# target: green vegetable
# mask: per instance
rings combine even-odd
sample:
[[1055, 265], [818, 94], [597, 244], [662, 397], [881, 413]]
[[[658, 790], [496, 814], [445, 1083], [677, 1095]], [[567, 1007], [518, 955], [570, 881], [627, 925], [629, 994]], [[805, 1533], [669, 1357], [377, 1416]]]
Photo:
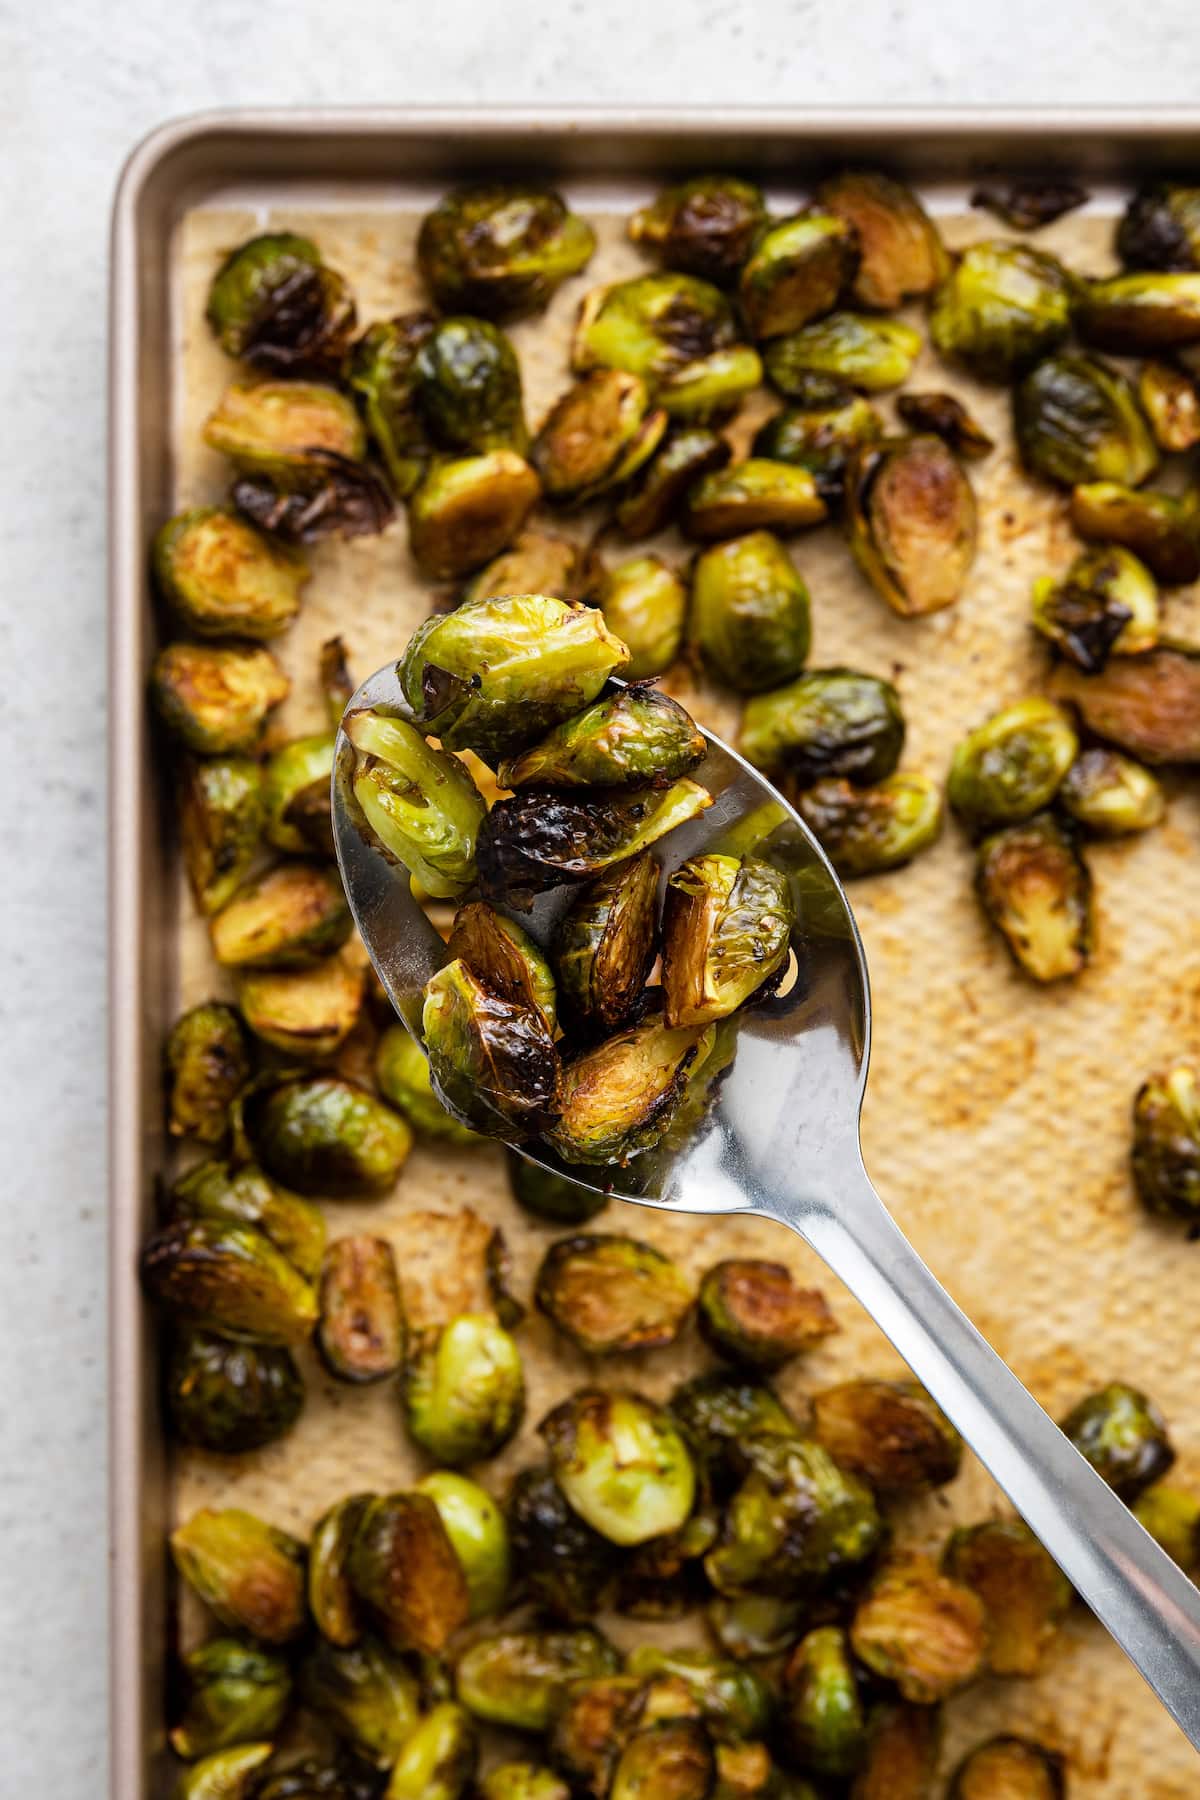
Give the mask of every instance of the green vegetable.
[[1193, 1065], [1181, 1062], [1149, 1077], [1138, 1090], [1133, 1109], [1132, 1173], [1139, 1198], [1152, 1213], [1191, 1221], [1200, 1216], [1200, 1081]]
[[660, 408], [652, 406], [649, 388], [640, 375], [618, 369], [597, 368], [582, 376], [557, 400], [540, 428], [531, 455], [548, 501], [561, 506], [584, 506], [632, 478], [656, 452], [668, 427], [668, 414]]
[[1078, 739], [1063, 709], [1042, 697], [1031, 697], [1001, 709], [961, 740], [954, 752], [948, 782], [949, 802], [964, 819], [974, 825], [1014, 823], [1031, 817], [1053, 799], [1078, 752]]
[[740, 746], [747, 759], [759, 769], [791, 771], [802, 786], [828, 776], [844, 776], [861, 786], [887, 778], [896, 768], [904, 742], [905, 726], [897, 690], [887, 681], [846, 667], [810, 671], [782, 688], [749, 699], [742, 715]]
[[1030, 472], [1064, 486], [1109, 481], [1136, 487], [1155, 471], [1159, 459], [1156, 444], [1131, 384], [1125, 376], [1094, 357], [1078, 354], [1060, 354], [1046, 357], [1025, 376], [1014, 393], [1014, 429], [1022, 462]]
[[178, 783], [179, 829], [183, 860], [196, 903], [202, 913], [208, 916], [226, 904], [247, 874], [256, 854], [263, 821], [262, 776], [259, 764], [245, 755], [184, 757]]
[[1047, 982], [1076, 975], [1086, 966], [1090, 954], [1093, 928], [1090, 874], [1072, 836], [1050, 813], [1041, 813], [1024, 822], [1000, 828], [982, 841], [977, 852], [976, 889], [985, 915], [999, 929], [1018, 965], [1036, 980]]
[[426, 422], [417, 400], [416, 351], [433, 329], [433, 317], [420, 311], [373, 324], [352, 349], [346, 377], [362, 411], [368, 433], [384, 463], [393, 490], [399, 499], [408, 499], [420, 481], [430, 453]]
[[1096, 481], [1076, 486], [1071, 496], [1070, 517], [1075, 531], [1087, 540], [1120, 545], [1135, 553], [1159, 581], [1168, 586], [1188, 583], [1200, 576], [1200, 530], [1194, 492], [1182, 497], [1133, 488], [1115, 481]]
[[996, 1519], [954, 1530], [942, 1555], [943, 1571], [975, 1590], [985, 1606], [989, 1628], [987, 1661], [990, 1671], [997, 1676], [1035, 1675], [1073, 1601], [1073, 1587], [1023, 1521]]
[[797, 793], [793, 803], [843, 879], [878, 873], [901, 866], [935, 842], [941, 831], [943, 815], [941, 787], [928, 776], [897, 773], [874, 785], [862, 789], [841, 778], [826, 778]]
[[695, 1295], [679, 1268], [655, 1247], [632, 1238], [610, 1234], [578, 1234], [552, 1243], [541, 1261], [535, 1284], [536, 1305], [579, 1350], [594, 1355], [647, 1350], [667, 1346], [677, 1339], [692, 1310]]
[[413, 1145], [413, 1133], [405, 1120], [359, 1084], [333, 1074], [290, 1077], [249, 1095], [243, 1108], [245, 1131], [269, 1175], [301, 1193], [343, 1197], [386, 1193], [393, 1186]]
[[373, 835], [386, 854], [413, 874], [432, 898], [458, 898], [474, 882], [476, 842], [486, 813], [485, 803], [462, 760], [426, 743], [419, 730], [402, 720], [364, 710], [347, 719], [344, 729], [356, 752], [352, 791]]
[[456, 1667], [456, 1690], [459, 1700], [476, 1717], [489, 1723], [532, 1732], [545, 1731], [550, 1725], [571, 1681], [615, 1673], [620, 1667], [620, 1656], [610, 1643], [593, 1629], [582, 1628], [569, 1631], [512, 1631], [480, 1639], [461, 1656]]
[[720, 1541], [704, 1560], [708, 1578], [719, 1593], [760, 1592], [785, 1597], [816, 1593], [872, 1557], [882, 1541], [883, 1527], [869, 1488], [854, 1475], [841, 1470], [820, 1444], [800, 1436], [780, 1434], [749, 1439], [740, 1447], [751, 1468], [727, 1507]]
[[710, 853], [688, 859], [668, 878], [663, 925], [663, 984], [666, 1022], [671, 1027], [707, 1026], [735, 1011], [784, 967], [796, 918], [788, 877], [763, 860]]
[[1200, 273], [1151, 273], [1136, 272], [1085, 283], [1075, 314], [1076, 327], [1083, 340], [1103, 350], [1123, 355], [1169, 351], [1200, 342]]
[[549, 1468], [528, 1468], [517, 1475], [508, 1498], [507, 1511], [513, 1566], [528, 1597], [549, 1616], [570, 1623], [586, 1623], [604, 1601], [616, 1571], [617, 1553], [613, 1545], [572, 1509]]
[[304, 1403], [304, 1381], [290, 1352], [282, 1346], [236, 1343], [202, 1330], [191, 1330], [178, 1335], [171, 1346], [166, 1375], [166, 1399], [173, 1434], [182, 1442], [213, 1453], [231, 1455], [258, 1449], [288, 1434], [298, 1418]]
[[159, 588], [179, 624], [201, 637], [235, 636], [252, 639], [273, 638], [286, 629], [296, 617], [309, 572], [303, 558], [271, 543], [230, 508], [197, 507], [173, 516], [161, 527], [154, 540], [151, 558]]
[[433, 1090], [428, 1061], [423, 1049], [403, 1024], [397, 1022], [386, 1029], [380, 1037], [375, 1053], [374, 1076], [383, 1098], [406, 1118], [418, 1134], [466, 1146], [479, 1143], [479, 1135], [464, 1126], [447, 1111]]
[[439, 1654], [470, 1613], [470, 1594], [465, 1574], [434, 1500], [427, 1494], [412, 1492], [369, 1497], [349, 1548], [348, 1572], [352, 1588], [392, 1648]]
[[259, 1230], [246, 1226], [198, 1220], [169, 1225], [147, 1239], [140, 1262], [142, 1282], [152, 1299], [179, 1322], [250, 1342], [291, 1346], [309, 1337], [317, 1318], [317, 1301], [311, 1285]]
[[711, 1045], [711, 1028], [700, 1025], [671, 1028], [656, 1015], [571, 1058], [564, 1066], [560, 1109], [545, 1139], [564, 1161], [572, 1164], [621, 1165], [659, 1143], [685, 1099], [689, 1072], [703, 1061]]
[[244, 882], [210, 921], [209, 930], [213, 953], [220, 965], [240, 969], [295, 969], [307, 967], [342, 947], [350, 936], [354, 925], [338, 874], [323, 865], [296, 860], [284, 863]]
[[1110, 655], [1136, 655], [1155, 647], [1159, 632], [1159, 606], [1157, 585], [1147, 568], [1130, 552], [1115, 545], [1084, 552], [1076, 558], [1062, 582], [1044, 576], [1035, 581], [1033, 593], [1033, 621], [1035, 628], [1089, 675], [1102, 669]]
[[242, 1630], [265, 1643], [282, 1644], [297, 1636], [304, 1628], [305, 1547], [297, 1539], [242, 1509], [201, 1509], [173, 1531], [168, 1542], [177, 1571], [221, 1623], [231, 1629]]
[[871, 394], [902, 386], [923, 346], [919, 332], [898, 320], [883, 319], [841, 310], [770, 342], [764, 353], [765, 372], [772, 385], [788, 398], [798, 398], [809, 391], [809, 378], [814, 375], [832, 376], [854, 388]]
[[349, 1561], [354, 1540], [374, 1495], [360, 1492], [337, 1502], [317, 1521], [309, 1546], [307, 1593], [309, 1609], [321, 1635], [332, 1644], [345, 1648], [356, 1644], [362, 1636], [360, 1609], [349, 1577]]
[[813, 473], [790, 463], [754, 456], [704, 476], [687, 493], [682, 526], [687, 535], [705, 541], [763, 528], [789, 534], [821, 523], [828, 517], [828, 507]]
[[778, 538], [761, 529], [707, 549], [696, 560], [692, 574], [692, 605], [688, 640], [715, 678], [743, 692], [758, 692], [789, 681], [801, 671], [810, 646], [810, 605], [807, 587]]
[[488, 1493], [477, 1483], [451, 1470], [439, 1470], [423, 1478], [415, 1490], [432, 1498], [467, 1579], [471, 1619], [501, 1610], [510, 1586], [511, 1560], [508, 1531], [503, 1513]]
[[[684, 424], [673, 427], [630, 483], [615, 509], [616, 524], [625, 537], [638, 540], [655, 536], [672, 523], [689, 489], [705, 476], [726, 466], [732, 458], [732, 445], [717, 432], [702, 425]], [[628, 673], [633, 675], [658, 672], [636, 667], [637, 649], [631, 642], [635, 657]], [[610, 620], [618, 634], [630, 641], [615, 617]], [[635, 565], [657, 561], [651, 558], [636, 558]]]
[[460, 1314], [411, 1354], [404, 1373], [404, 1402], [408, 1431], [416, 1443], [440, 1464], [458, 1466], [476, 1462], [496, 1454], [517, 1430], [524, 1412], [525, 1386], [520, 1354], [512, 1335], [493, 1319], [483, 1314]]
[[977, 538], [977, 515], [973, 490], [958, 461], [939, 436], [925, 435], [864, 445], [852, 459], [845, 475], [848, 542], [859, 568], [882, 598], [902, 617], [922, 616], [952, 606], [961, 595], [974, 558]]
[[327, 1723], [360, 1754], [379, 1769], [391, 1768], [420, 1722], [418, 1681], [400, 1656], [370, 1637], [353, 1647], [339, 1647], [320, 1639], [304, 1660], [299, 1671], [299, 1689], [303, 1703]]
[[1059, 791], [1059, 801], [1070, 816], [1087, 831], [1100, 838], [1116, 838], [1148, 829], [1161, 822], [1167, 812], [1164, 793], [1156, 777], [1139, 763], [1115, 751], [1094, 746], [1082, 752], [1070, 768]]
[[461, 958], [484, 988], [516, 1005], [526, 1006], [541, 1015], [549, 1032], [553, 1033], [558, 1015], [554, 975], [546, 955], [522, 928], [486, 902], [473, 902], [458, 910], [447, 945], [450, 956]]
[[752, 447], [753, 457], [785, 462], [809, 471], [814, 476], [820, 496], [831, 509], [839, 508], [844, 496], [846, 471], [856, 450], [883, 437], [884, 424], [872, 403], [850, 392], [827, 405], [815, 406], [795, 404], [774, 415], [756, 433]]
[[334, 734], [327, 732], [289, 741], [270, 755], [263, 772], [262, 788], [266, 838], [276, 848], [295, 855], [314, 852], [333, 857], [330, 787], [334, 756]]
[[1031, 1740], [1014, 1735], [1002, 1735], [991, 1739], [970, 1751], [953, 1773], [947, 1800], [1063, 1800], [1066, 1791], [1063, 1764], [1060, 1755]]
[[608, 1205], [607, 1197], [595, 1190], [540, 1166], [512, 1150], [506, 1157], [512, 1195], [524, 1211], [540, 1221], [566, 1225], [584, 1225]]
[[164, 1211], [164, 1223], [199, 1220], [256, 1227], [306, 1278], [314, 1279], [320, 1268], [326, 1240], [326, 1225], [320, 1210], [308, 1201], [275, 1186], [257, 1166], [246, 1162], [235, 1168], [225, 1161], [209, 1160], [195, 1165], [178, 1179], [170, 1191]]
[[1143, 1391], [1117, 1381], [1083, 1398], [1060, 1422], [1065, 1435], [1127, 1504], [1167, 1473], [1176, 1458], [1161, 1411]]
[[866, 1755], [866, 1716], [846, 1633], [837, 1626], [824, 1626], [811, 1631], [798, 1643], [785, 1668], [781, 1709], [783, 1728], [790, 1759], [806, 1770], [825, 1778], [844, 1779], [854, 1774]]
[[396, 1373], [404, 1359], [405, 1323], [394, 1256], [387, 1240], [358, 1234], [334, 1239], [326, 1249], [318, 1290], [320, 1311], [316, 1342], [327, 1368], [337, 1379], [357, 1384], [376, 1382]]
[[651, 853], [645, 852], [611, 866], [580, 890], [559, 922], [555, 938], [555, 964], [566, 1010], [582, 1025], [604, 1031], [614, 1031], [635, 1020], [645, 1000], [646, 984], [657, 950], [659, 865]]
[[890, 312], [908, 298], [928, 294], [943, 276], [947, 259], [936, 227], [910, 188], [876, 171], [845, 171], [823, 182], [816, 192], [820, 207], [846, 221], [856, 235], [858, 263], [849, 295], [857, 305]]
[[226, 1135], [229, 1106], [251, 1075], [251, 1068], [246, 1038], [236, 1012], [226, 1004], [210, 1000], [181, 1013], [168, 1035], [164, 1055], [168, 1127], [172, 1136], [194, 1136], [204, 1143], [215, 1144]]
[[505, 448], [433, 461], [408, 499], [409, 547], [419, 570], [429, 580], [455, 580], [485, 564], [514, 542], [539, 495], [539, 482], [534, 469], [513, 450]]
[[678, 1529], [690, 1514], [695, 1494], [695, 1470], [683, 1439], [667, 1412], [635, 1394], [584, 1388], [557, 1406], [539, 1425], [556, 1479], [568, 1503], [583, 1520], [616, 1545], [629, 1547]]
[[312, 240], [290, 232], [257, 235], [229, 252], [212, 280], [205, 315], [223, 350], [257, 367], [283, 372], [306, 368], [337, 370], [355, 324], [356, 306], [343, 277], [326, 265]]
[[414, 366], [417, 401], [437, 444], [446, 451], [470, 454], [508, 448], [523, 456], [529, 442], [524, 418], [521, 370], [514, 349], [505, 334], [487, 319], [456, 316], [438, 320], [416, 347]]
[[701, 1334], [711, 1349], [733, 1361], [764, 1369], [776, 1368], [819, 1342], [838, 1328], [820, 1290], [799, 1288], [785, 1265], [753, 1259], [725, 1259], [708, 1270], [700, 1286], [698, 1320]]
[[427, 1713], [407, 1741], [391, 1772], [383, 1800], [459, 1800], [466, 1791], [476, 1768], [478, 1750], [475, 1735], [469, 1719], [459, 1706], [442, 1702]]
[[579, 272], [590, 259], [595, 246], [594, 231], [584, 219], [570, 211], [558, 193], [523, 184], [486, 183], [462, 188], [446, 195], [422, 222], [416, 250], [421, 272], [437, 303], [445, 310], [462, 309], [496, 317], [542, 309], [563, 280]]
[[832, 212], [812, 211], [767, 226], [759, 235], [739, 277], [738, 291], [741, 308], [753, 335], [758, 339], [775, 338], [798, 330], [832, 310], [855, 273], [859, 258], [857, 234], [853, 222]]
[[760, 187], [733, 176], [720, 174], [694, 178], [668, 186], [648, 205], [638, 210], [630, 219], [629, 234], [634, 243], [653, 254], [663, 265], [720, 285], [731, 285], [748, 255], [756, 235], [766, 216], [766, 202]]
[[485, 987], [462, 959], [454, 959], [434, 975], [427, 984], [421, 1022], [435, 1094], [455, 1117], [475, 1131], [494, 1136], [508, 1137], [538, 1132], [558, 1106], [562, 1080], [558, 1053], [543, 1014], [528, 1005], [509, 1000]]
[[854, 1653], [872, 1672], [896, 1684], [902, 1698], [920, 1704], [933, 1704], [966, 1686], [983, 1672], [989, 1630], [983, 1602], [971, 1588], [940, 1574], [929, 1558], [911, 1555], [884, 1564], [855, 1610], [849, 1636]]
[[957, 257], [933, 299], [930, 317], [931, 340], [942, 355], [965, 365], [975, 376], [988, 381], [1004, 382], [1060, 345], [1069, 333], [1076, 288], [1074, 280], [1054, 256], [1029, 246], [999, 240], [972, 244]]
[[176, 642], [165, 646], [156, 656], [150, 675], [150, 697], [166, 728], [189, 749], [208, 756], [254, 749], [269, 713], [287, 697], [291, 683], [269, 650], [262, 648]]
[[1190, 651], [1162, 648], [1131, 658], [1122, 658], [1109, 664], [1102, 673], [1089, 676], [1063, 662], [1051, 674], [1050, 691], [1057, 698], [1071, 701], [1088, 731], [1123, 748], [1141, 760], [1154, 765], [1200, 763], [1200, 656]]
[[956, 1431], [918, 1383], [908, 1380], [855, 1379], [816, 1394], [813, 1400], [813, 1433], [840, 1466], [862, 1477], [880, 1494], [891, 1496], [947, 1484], [959, 1473], [963, 1447]]

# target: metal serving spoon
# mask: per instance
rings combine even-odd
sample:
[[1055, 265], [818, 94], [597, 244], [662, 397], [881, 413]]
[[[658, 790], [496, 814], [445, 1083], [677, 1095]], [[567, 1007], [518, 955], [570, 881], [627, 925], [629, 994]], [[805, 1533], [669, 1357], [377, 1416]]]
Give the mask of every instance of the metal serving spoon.
[[[774, 830], [755, 852], [792, 871], [801, 906], [796, 977], [783, 996], [748, 1010], [739, 1028], [735, 1059], [717, 1086], [715, 1105], [696, 1134], [676, 1150], [637, 1158], [628, 1169], [583, 1170], [517, 1145], [529, 1159], [631, 1202], [679, 1212], [755, 1214], [788, 1225], [810, 1244], [868, 1311], [1196, 1746], [1200, 1749], [1200, 1594], [1054, 1424], [946, 1293], [887, 1213], [863, 1168], [858, 1116], [866, 1083], [871, 1019], [868, 974], [861, 940], [842, 885], [807, 827], [764, 778], [707, 731], [708, 756], [694, 777], [715, 796], [711, 809], [655, 846], [667, 869], [721, 840], [753, 813]], [[358, 930], [396, 1011], [418, 1038], [424, 984], [445, 960], [445, 945], [409, 893], [408, 880], [364, 836], [350, 787], [354, 749], [339, 731], [332, 786], [334, 837], [341, 874]], [[392, 664], [361, 685], [346, 712], [372, 707], [408, 715]], [[562, 890], [542, 898], [522, 923], [544, 943], [570, 895]]]

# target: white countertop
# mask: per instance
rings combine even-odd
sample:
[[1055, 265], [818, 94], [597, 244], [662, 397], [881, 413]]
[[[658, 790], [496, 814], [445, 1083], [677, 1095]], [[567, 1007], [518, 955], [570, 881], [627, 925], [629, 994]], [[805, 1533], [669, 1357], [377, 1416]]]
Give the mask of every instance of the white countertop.
[[614, 0], [604, 9], [576, 0], [443, 1], [367, 0], [352, 13], [304, 0], [283, 9], [234, 0], [164, 6], [161, 0], [58, 0], [31, 6], [4, 5], [5, 218], [0, 356], [6, 366], [0, 477], [5, 525], [0, 580], [0, 709], [10, 776], [0, 797], [7, 865], [0, 986], [0, 1136], [5, 1164], [0, 1215], [0, 1710], [4, 1794], [93, 1800], [105, 1786], [104, 929], [104, 424], [107, 222], [115, 174], [131, 145], [165, 117], [239, 103], [554, 103], [987, 104], [1187, 104], [1200, 94], [1200, 41], [1193, 0], [1006, 0], [994, 18], [957, 0], [687, 0]]

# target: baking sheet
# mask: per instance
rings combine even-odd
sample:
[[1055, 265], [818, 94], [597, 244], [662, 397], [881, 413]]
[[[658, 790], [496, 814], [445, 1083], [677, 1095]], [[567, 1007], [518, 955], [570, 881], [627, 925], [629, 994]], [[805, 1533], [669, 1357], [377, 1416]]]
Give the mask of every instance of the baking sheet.
[[[1200, 1482], [1200, 1439], [1192, 1367], [1200, 1255], [1138, 1210], [1126, 1177], [1129, 1102], [1145, 1071], [1200, 1041], [1200, 932], [1197, 928], [1198, 797], [1175, 780], [1168, 825], [1140, 839], [1095, 849], [1098, 951], [1082, 980], [1043, 992], [1019, 977], [975, 910], [969, 846], [952, 824], [937, 847], [910, 869], [855, 885], [852, 897], [870, 961], [875, 1007], [873, 1070], [863, 1119], [866, 1161], [886, 1201], [953, 1295], [1053, 1414], [1114, 1377], [1145, 1385], [1170, 1419], [1182, 1483]], [[895, 619], [860, 579], [834, 529], [805, 534], [790, 545], [813, 596], [813, 667], [846, 662], [896, 679], [910, 725], [905, 765], [941, 775], [957, 738], [989, 710], [1039, 685], [1046, 665], [1026, 622], [1032, 577], [1065, 567], [1075, 547], [1058, 498], [1023, 481], [1010, 452], [1007, 391], [974, 389], [928, 357], [909, 383], [958, 391], [1001, 446], [971, 473], [980, 500], [981, 548], [964, 597], [954, 610], [920, 622]], [[1078, 1800], [1183, 1800], [1197, 1791], [1195, 1755], [1123, 1657], [1080, 1608], [1036, 1681], [984, 1681], [946, 1707], [946, 1767], [975, 1741], [1002, 1729], [1027, 1731], [1066, 1753]], [[412, 256], [419, 211], [381, 201], [359, 208], [344, 197], [326, 207], [200, 207], [183, 217], [174, 250], [175, 315], [180, 323], [173, 431], [176, 506], [220, 498], [228, 471], [200, 442], [200, 426], [234, 372], [202, 321], [208, 281], [222, 251], [267, 226], [308, 232], [351, 281], [364, 323], [423, 303]], [[231, 1463], [188, 1451], [171, 1458], [171, 1510], [181, 1517], [203, 1504], [241, 1504], [304, 1534], [331, 1500], [357, 1489], [402, 1487], [424, 1466], [407, 1445], [394, 1390], [339, 1387], [306, 1355], [307, 1407], [288, 1440]], [[336, 630], [345, 636], [357, 679], [394, 656], [429, 607], [430, 591], [411, 567], [401, 518], [380, 538], [319, 547], [300, 622], [276, 648], [295, 686], [272, 731], [279, 738], [322, 726], [315, 647]], [[629, 1231], [670, 1252], [694, 1277], [723, 1255], [771, 1255], [827, 1289], [842, 1330], [778, 1379], [785, 1398], [858, 1373], [897, 1373], [903, 1365], [864, 1314], [789, 1231], [760, 1221], [680, 1218], [612, 1205], [595, 1228]], [[388, 1200], [328, 1205], [332, 1233], [367, 1229], [391, 1238], [403, 1259], [415, 1211], [472, 1209], [504, 1226], [523, 1300], [552, 1229], [527, 1220], [509, 1198], [500, 1151], [418, 1146]], [[481, 1475], [496, 1492], [538, 1452], [535, 1423], [564, 1392], [590, 1379], [632, 1384], [658, 1397], [707, 1361], [695, 1338], [646, 1358], [587, 1359], [558, 1340], [535, 1312], [518, 1332], [529, 1386], [526, 1429]], [[567, 383], [566, 346], [578, 298], [590, 286], [646, 266], [623, 238], [623, 223], [640, 193], [632, 187], [612, 212], [592, 212], [602, 243], [587, 273], [562, 289], [546, 316], [514, 327], [533, 426]], [[952, 1525], [1004, 1507], [991, 1481], [971, 1458], [951, 1488], [896, 1512], [899, 1537], [935, 1547]], [[178, 1006], [229, 991], [179, 876]], [[1110, 221], [1086, 215], [1062, 221], [1038, 239], [1082, 269], [1106, 265]], [[680, 670], [667, 684], [712, 727], [731, 731], [737, 706]], [[979, 214], [941, 218], [949, 242], [1003, 233]], [[614, 1636], [680, 1640], [684, 1628], [612, 1622]], [[596, 521], [584, 514], [553, 525], [583, 539]], [[1174, 619], [1197, 618], [1195, 595], [1172, 600]], [[655, 546], [679, 561], [691, 551], [671, 534]], [[742, 447], [767, 405], [737, 424]], [[610, 562], [629, 551], [606, 541]]]

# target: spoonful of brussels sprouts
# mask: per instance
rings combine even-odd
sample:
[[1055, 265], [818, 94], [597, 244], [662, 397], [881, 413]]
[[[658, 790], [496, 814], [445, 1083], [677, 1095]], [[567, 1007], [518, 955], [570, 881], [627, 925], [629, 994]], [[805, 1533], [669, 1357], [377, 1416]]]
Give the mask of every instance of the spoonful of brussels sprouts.
[[[619, 683], [627, 653], [597, 610], [540, 595], [472, 600], [421, 625], [399, 661], [364, 682], [347, 706], [337, 738], [332, 795], [336, 853], [356, 924], [393, 1006], [426, 1052], [438, 1097], [465, 1125], [503, 1140], [552, 1174], [642, 1205], [699, 1213], [748, 1213], [779, 1220], [807, 1241], [866, 1308], [1190, 1737], [1200, 1747], [1200, 1595], [966, 1319], [896, 1227], [866, 1175], [858, 1140], [872, 1013], [864, 952], [845, 892], [809, 828], [758, 771], [652, 685]], [[894, 725], [886, 683], [839, 693], [835, 671], [795, 682], [789, 732], [821, 734], [841, 706], [864, 752]], [[421, 900], [457, 907], [445, 940]], [[501, 796], [489, 807], [471, 771], [493, 771]]]

